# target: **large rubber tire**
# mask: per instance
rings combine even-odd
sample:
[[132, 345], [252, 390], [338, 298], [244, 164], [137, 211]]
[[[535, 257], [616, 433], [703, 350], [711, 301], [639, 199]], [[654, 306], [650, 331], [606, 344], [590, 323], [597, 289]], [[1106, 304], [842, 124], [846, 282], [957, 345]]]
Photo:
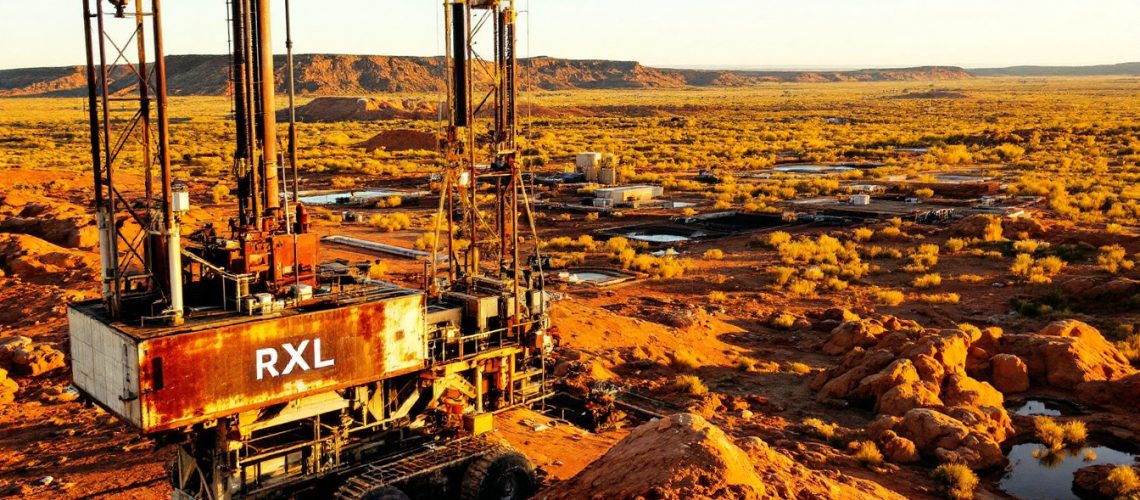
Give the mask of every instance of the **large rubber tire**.
[[409, 496], [398, 488], [391, 486], [386, 486], [369, 491], [362, 496], [362, 500], [410, 500]]
[[536, 492], [538, 484], [534, 466], [523, 454], [511, 449], [503, 449], [484, 455], [469, 464], [462, 482], [460, 492], [460, 500], [522, 500], [532, 498]]

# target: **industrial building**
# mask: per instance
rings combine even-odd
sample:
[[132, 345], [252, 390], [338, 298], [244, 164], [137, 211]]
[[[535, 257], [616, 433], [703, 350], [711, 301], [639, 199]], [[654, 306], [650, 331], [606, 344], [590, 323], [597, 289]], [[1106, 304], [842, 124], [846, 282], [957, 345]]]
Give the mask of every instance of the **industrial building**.
[[652, 201], [662, 196], [664, 191], [661, 186], [633, 185], [627, 186], [604, 188], [600, 188], [594, 191], [595, 197], [592, 204], [596, 207], [607, 208], [622, 206], [637, 208], [646, 202]]

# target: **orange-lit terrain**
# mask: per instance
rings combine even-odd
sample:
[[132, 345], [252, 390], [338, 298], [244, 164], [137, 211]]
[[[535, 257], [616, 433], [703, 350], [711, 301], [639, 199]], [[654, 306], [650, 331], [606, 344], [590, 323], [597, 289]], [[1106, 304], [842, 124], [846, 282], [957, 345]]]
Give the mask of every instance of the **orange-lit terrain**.
[[[1140, 448], [1140, 81], [1134, 77], [796, 83], [656, 90], [530, 91], [523, 94], [523, 136], [519, 138], [527, 171], [535, 174], [533, 222], [553, 269], [546, 270], [559, 346], [549, 367], [551, 379], [566, 399], [497, 416], [496, 432], [548, 474], [539, 498], [1032, 498], [1038, 471], [1013, 466], [1061, 467], [1049, 485], [1090, 498], [1126, 495], [1128, 481], [1116, 466], [1130, 465]], [[70, 391], [66, 303], [99, 296], [85, 116], [80, 98], [0, 98], [0, 494], [29, 498], [153, 498], [170, 492], [166, 479], [169, 452]], [[435, 97], [427, 93], [379, 97], [371, 121], [329, 113], [299, 126], [303, 196], [334, 193], [331, 203], [311, 203], [315, 231], [428, 251], [437, 210], [439, 157], [423, 145], [437, 132], [433, 112], [414, 111]], [[183, 232], [233, 217], [229, 104], [221, 97], [175, 97], [171, 102], [174, 175], [188, 185], [194, 207], [183, 219]], [[576, 172], [576, 155], [588, 150], [616, 156], [616, 185], [648, 185], [664, 189], [659, 199], [639, 206], [595, 206], [607, 186], [554, 176]], [[422, 287], [425, 261], [324, 242], [321, 259], [371, 263], [373, 276], [410, 287]], [[614, 419], [596, 432], [582, 428], [580, 401], [608, 381]], [[394, 191], [351, 206], [334, 201], [352, 191]], [[129, 189], [142, 185], [142, 173], [126, 167], [115, 181]], [[628, 280], [607, 286], [578, 280], [592, 272]]]

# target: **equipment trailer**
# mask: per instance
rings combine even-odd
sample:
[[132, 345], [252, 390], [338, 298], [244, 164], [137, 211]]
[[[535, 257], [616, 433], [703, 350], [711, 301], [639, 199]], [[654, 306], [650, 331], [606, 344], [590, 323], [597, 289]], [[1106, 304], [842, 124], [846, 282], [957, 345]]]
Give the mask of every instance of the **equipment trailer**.
[[[172, 183], [160, 1], [126, 0], [84, 0], [88, 57], [89, 117], [103, 281], [102, 299], [72, 304], [68, 311], [74, 384], [84, 396], [159, 443], [175, 445], [169, 478], [176, 498], [291, 497], [388, 498], [527, 498], [538, 488], [534, 469], [525, 456], [487, 437], [495, 412], [539, 402], [548, 394], [544, 362], [551, 346], [548, 304], [537, 237], [529, 250], [520, 245], [520, 219], [532, 221], [515, 144], [515, 8], [508, 0], [449, 0], [445, 5], [448, 26], [449, 112], [436, 240], [422, 291], [381, 282], [350, 266], [320, 264], [320, 243], [303, 205], [288, 206], [298, 187], [295, 121], [290, 118], [288, 154], [277, 153], [274, 68], [270, 40], [270, 0], [230, 0], [233, 59], [231, 79], [236, 129], [234, 163], [238, 209], [226, 232], [208, 225], [184, 236], [180, 221], [190, 202], [186, 190]], [[473, 18], [493, 18], [496, 51], [490, 103], [497, 109], [490, 138], [475, 137], [471, 74]], [[145, 193], [122, 193], [113, 173], [133, 153], [146, 173]], [[111, 41], [106, 26], [118, 18], [136, 23], [128, 44]], [[486, 214], [478, 208], [476, 190], [493, 184], [497, 206]], [[139, 52], [126, 77], [107, 60], [124, 61], [132, 44]], [[292, 116], [292, 40], [289, 36], [288, 70]], [[476, 168], [476, 154], [490, 154], [490, 168]], [[436, 270], [439, 250], [447, 251], [447, 270]], [[127, 220], [143, 229], [132, 235], [123, 229]], [[152, 190], [155, 169], [162, 189]]]

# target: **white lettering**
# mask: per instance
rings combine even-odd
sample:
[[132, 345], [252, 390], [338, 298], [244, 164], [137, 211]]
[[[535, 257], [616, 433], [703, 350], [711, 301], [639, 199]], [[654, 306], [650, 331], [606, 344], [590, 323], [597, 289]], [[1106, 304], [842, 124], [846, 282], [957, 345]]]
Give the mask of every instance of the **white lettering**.
[[284, 344], [283, 347], [290, 356], [290, 360], [281, 374], [285, 375], [290, 374], [295, 366], [299, 366], [302, 371], [307, 371], [311, 368], [309, 366], [305, 361], [303, 355], [309, 343], [309, 340], [303, 340], [296, 349], [292, 344]]
[[277, 350], [270, 348], [256, 350], [256, 376], [257, 380], [263, 379], [263, 371], [269, 372], [270, 377], [277, 377], [279, 374], [275, 367], [278, 355]]
[[314, 368], [323, 368], [335, 365], [335, 359], [321, 360], [321, 341], [319, 338], [314, 340]]
[[[256, 350], [256, 380], [262, 380], [268, 374], [268, 378], [274, 378], [292, 373], [295, 369], [300, 372], [304, 372], [314, 368], [327, 368], [335, 365], [335, 359], [322, 359], [321, 341], [319, 338], [311, 340], [306, 339], [295, 345], [287, 343], [280, 346], [289, 356], [289, 360], [284, 369], [279, 372], [277, 368], [279, 357], [279, 350], [275, 348], [265, 348]], [[312, 346], [312, 362], [311, 366], [306, 355], [310, 342]]]

